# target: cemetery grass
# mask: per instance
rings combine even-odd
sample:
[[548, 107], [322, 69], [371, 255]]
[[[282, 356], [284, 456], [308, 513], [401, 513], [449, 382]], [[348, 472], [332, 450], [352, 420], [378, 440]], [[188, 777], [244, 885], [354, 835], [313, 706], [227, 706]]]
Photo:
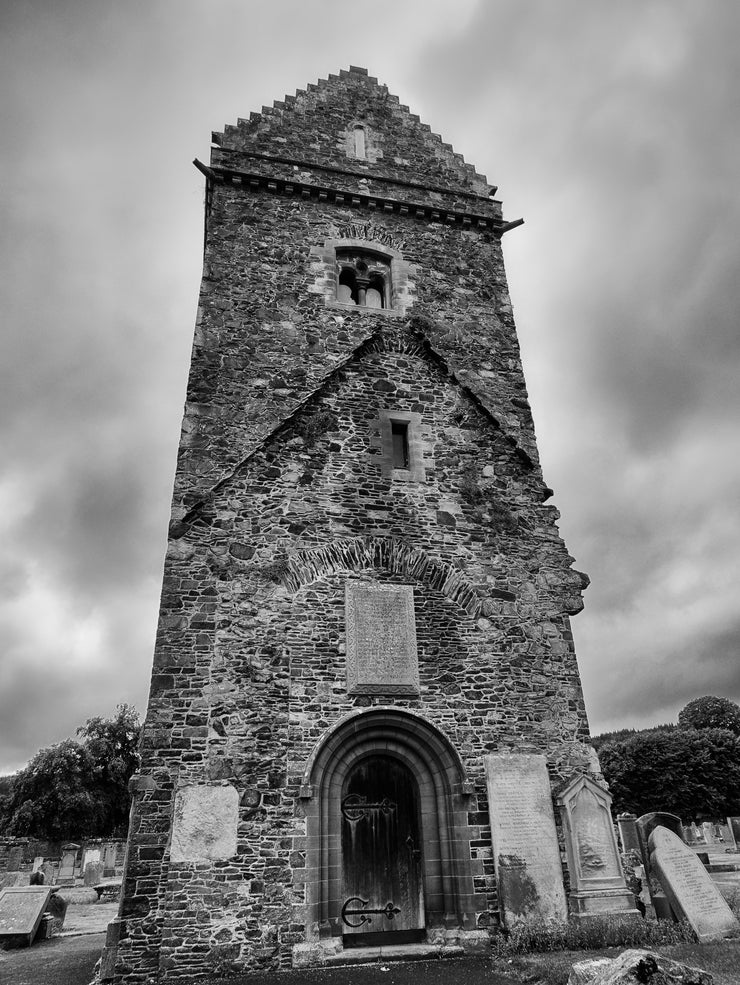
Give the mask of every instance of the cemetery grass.
[[[514, 975], [524, 985], [566, 985], [572, 965], [581, 961], [593, 958], [615, 957], [626, 948], [621, 946], [602, 949], [555, 951], [520, 954], [510, 958], [495, 957], [493, 968], [496, 973]], [[714, 977], [714, 985], [738, 985], [740, 964], [740, 940], [729, 940], [710, 944], [688, 943], [655, 946], [650, 948], [671, 959], [710, 972]]]

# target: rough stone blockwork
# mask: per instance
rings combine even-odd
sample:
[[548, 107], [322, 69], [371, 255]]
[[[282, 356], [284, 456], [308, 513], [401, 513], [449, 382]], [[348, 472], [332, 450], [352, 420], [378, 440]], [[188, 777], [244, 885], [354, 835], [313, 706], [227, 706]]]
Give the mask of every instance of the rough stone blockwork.
[[[284, 968], [341, 951], [343, 887], [341, 817], [356, 821], [343, 800], [363, 762], [390, 756], [413, 778], [424, 845], [413, 858], [424, 874], [421, 936], [436, 942], [473, 942], [499, 922], [482, 756], [511, 750], [546, 754], [553, 783], [584, 767], [587, 726], [569, 620], [580, 609], [585, 577], [572, 570], [539, 467], [501, 252], [502, 217], [488, 183], [363, 70], [352, 68], [214, 135], [216, 146], [206, 172], [207, 204], [204, 271], [177, 475], [141, 773], [137, 781], [115, 974], [118, 981], [174, 980], [204, 973]], [[344, 594], [351, 579], [413, 588], [418, 693], [348, 693]], [[359, 645], [360, 659], [387, 661], [394, 652], [386, 638]], [[353, 270], [343, 275], [342, 243], [351, 244]], [[371, 284], [384, 306], [370, 306]]]

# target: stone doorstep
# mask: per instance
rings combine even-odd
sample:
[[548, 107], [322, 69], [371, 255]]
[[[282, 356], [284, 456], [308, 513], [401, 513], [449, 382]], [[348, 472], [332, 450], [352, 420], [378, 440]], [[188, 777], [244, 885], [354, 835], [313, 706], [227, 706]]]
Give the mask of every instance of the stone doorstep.
[[446, 945], [417, 943], [402, 945], [391, 945], [376, 947], [359, 947], [348, 948], [334, 954], [327, 954], [326, 959], [326, 967], [367, 964], [382, 961], [408, 961], [465, 957], [465, 949], [460, 945]]

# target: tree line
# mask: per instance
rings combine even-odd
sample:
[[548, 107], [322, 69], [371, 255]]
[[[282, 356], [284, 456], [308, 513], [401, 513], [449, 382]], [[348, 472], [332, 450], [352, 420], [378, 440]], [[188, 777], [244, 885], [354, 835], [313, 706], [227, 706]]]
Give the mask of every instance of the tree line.
[[704, 696], [688, 703], [679, 713], [677, 725], [669, 724], [643, 730], [625, 729], [593, 737], [591, 741], [599, 756], [602, 771], [614, 798], [613, 807], [616, 813], [631, 812], [639, 815], [656, 809], [676, 814], [686, 823], [740, 814], [740, 706], [726, 698]]
[[138, 714], [132, 706], [121, 704], [112, 718], [92, 717], [76, 731], [79, 740], [70, 738], [38, 752], [24, 769], [10, 776], [0, 777], [0, 834], [56, 841], [87, 837], [126, 836], [130, 803], [128, 780], [138, 767], [140, 727]]

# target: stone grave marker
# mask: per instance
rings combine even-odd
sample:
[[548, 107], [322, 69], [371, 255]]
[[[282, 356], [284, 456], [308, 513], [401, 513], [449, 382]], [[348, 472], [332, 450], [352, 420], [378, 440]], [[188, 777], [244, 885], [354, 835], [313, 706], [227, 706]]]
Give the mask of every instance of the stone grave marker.
[[10, 941], [30, 945], [47, 907], [52, 891], [52, 887], [42, 886], [19, 886], [5, 889], [0, 892], [0, 941]]
[[48, 859], [41, 864], [39, 871], [41, 871], [45, 878], [45, 884], [50, 885], [54, 883], [59, 869], [59, 863]]
[[731, 816], [727, 818], [727, 824], [734, 843], [736, 848], [740, 850], [740, 817]]
[[404, 694], [419, 695], [419, 681], [413, 588], [409, 585], [383, 585], [351, 580], [346, 583], [345, 598], [347, 689], [349, 694]]
[[683, 826], [681, 820], [678, 816], [665, 812], [648, 812], [637, 819], [636, 824], [646, 871], [650, 874], [650, 854], [648, 844], [650, 833], [659, 825], [672, 831], [678, 837], [683, 841]]
[[101, 861], [88, 861], [85, 867], [83, 875], [83, 882], [86, 887], [91, 887], [97, 885], [100, 881], [102, 877], [103, 867]]
[[62, 855], [59, 868], [58, 879], [59, 884], [64, 885], [74, 885], [77, 855], [80, 846], [75, 844], [70, 843], [62, 846]]
[[20, 870], [23, 859], [23, 848], [20, 846], [13, 846], [10, 850], [8, 856], [6, 868], [7, 872], [16, 872]]
[[715, 843], [714, 826], [711, 822], [703, 822], [702, 827], [704, 838], [706, 845], [712, 845]]
[[740, 935], [740, 925], [717, 887], [692, 849], [687, 846], [673, 832], [659, 825], [652, 832], [649, 839], [652, 866], [659, 879], [674, 912], [688, 921], [702, 942]]
[[529, 920], [540, 920], [548, 923], [565, 922], [568, 916], [549, 777], [544, 756], [521, 754], [489, 754], [484, 757], [486, 773], [495, 867], [502, 917], [507, 927]]
[[117, 847], [115, 843], [109, 843], [104, 846], [103, 861], [103, 877], [105, 878], [114, 876], [116, 873], [116, 855]]
[[611, 813], [611, 795], [590, 774], [581, 774], [570, 781], [558, 794], [557, 799], [563, 824], [570, 877], [570, 909], [573, 914], [580, 917], [614, 914], [638, 916], [633, 894], [625, 884]]

